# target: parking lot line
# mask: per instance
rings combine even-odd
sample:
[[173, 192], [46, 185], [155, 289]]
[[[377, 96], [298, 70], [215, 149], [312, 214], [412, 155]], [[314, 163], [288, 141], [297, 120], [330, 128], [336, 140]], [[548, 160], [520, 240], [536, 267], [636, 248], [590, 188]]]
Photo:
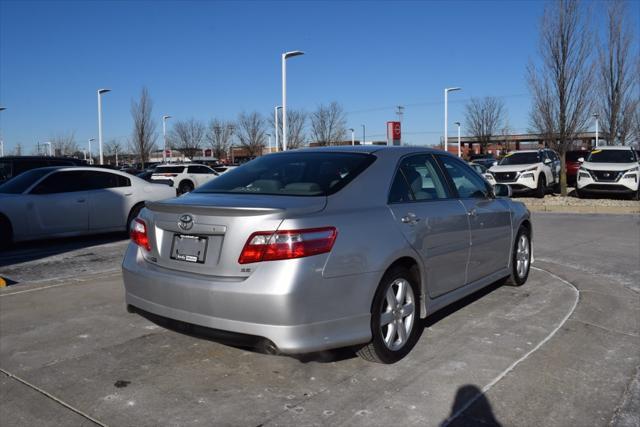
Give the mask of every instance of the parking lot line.
[[[81, 283], [91, 279], [92, 277], [85, 279], [80, 279], [68, 277], [62, 277], [50, 279], [47, 279], [47, 281], [65, 280], [70, 280], [67, 282], [59, 283], [38, 287], [17, 291], [13, 292], [1, 293], [0, 297], [5, 297], [20, 294], [32, 292], [53, 288]], [[98, 273], [103, 274], [107, 276], [115, 273], [119, 273], [121, 269], [117, 268], [118, 269], [109, 269]], [[42, 283], [42, 281], [36, 281], [32, 284]]]
[[0, 367], [0, 372], [12, 379], [17, 381], [52, 400], [64, 407], [79, 415], [88, 420], [99, 426], [103, 427], [107, 427], [107, 425], [99, 421], [87, 414], [56, 397], [44, 390], [38, 387], [15, 375], [8, 372]]
[[446, 420], [442, 423], [442, 427], [446, 427], [463, 413], [481, 397], [483, 396], [494, 386], [521, 363], [527, 359], [538, 350], [556, 334], [569, 319], [574, 312], [578, 304], [580, 297], [580, 292], [577, 287], [568, 281], [544, 269], [532, 266], [531, 268], [548, 274], [562, 283], [572, 288], [575, 292], [575, 299], [573, 305], [569, 311], [555, 328], [541, 341], [529, 351], [510, 365], [490, 382], [482, 388], [482, 390], [470, 399]]

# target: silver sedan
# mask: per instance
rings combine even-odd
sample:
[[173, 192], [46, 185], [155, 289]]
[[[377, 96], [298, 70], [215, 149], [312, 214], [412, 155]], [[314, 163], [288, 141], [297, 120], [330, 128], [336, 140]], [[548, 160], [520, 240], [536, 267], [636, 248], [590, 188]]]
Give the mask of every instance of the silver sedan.
[[131, 242], [124, 257], [123, 273], [128, 309], [190, 323], [261, 340], [272, 350], [287, 353], [303, 353], [356, 345], [358, 354], [368, 360], [391, 364], [406, 356], [420, 336], [422, 318], [500, 279], [520, 286], [527, 280], [531, 259], [532, 220], [524, 205], [502, 196], [511, 193], [501, 184], [494, 189], [464, 162], [444, 152], [420, 148], [371, 146], [309, 149], [266, 155], [233, 170], [182, 197], [157, 203], [148, 203], [131, 226]]

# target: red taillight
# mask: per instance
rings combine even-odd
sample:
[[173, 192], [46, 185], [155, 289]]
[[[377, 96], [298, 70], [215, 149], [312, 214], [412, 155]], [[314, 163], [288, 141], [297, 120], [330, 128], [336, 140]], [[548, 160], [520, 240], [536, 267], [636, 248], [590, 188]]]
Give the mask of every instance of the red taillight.
[[318, 228], [298, 230], [286, 230], [274, 232], [256, 232], [251, 235], [247, 241], [238, 260], [239, 264], [245, 264], [264, 261], [280, 260], [298, 258], [329, 252], [332, 248], [337, 236], [337, 231], [335, 227], [325, 227], [323, 228]]
[[130, 231], [130, 237], [132, 241], [137, 245], [149, 251], [151, 250], [151, 247], [147, 232], [147, 228], [145, 222], [137, 217], [132, 223]]

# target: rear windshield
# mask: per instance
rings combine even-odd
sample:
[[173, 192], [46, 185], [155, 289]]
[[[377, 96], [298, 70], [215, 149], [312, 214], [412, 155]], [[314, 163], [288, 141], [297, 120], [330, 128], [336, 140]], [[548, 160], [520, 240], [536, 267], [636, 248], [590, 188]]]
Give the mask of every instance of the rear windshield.
[[499, 163], [499, 165], [519, 165], [539, 163], [540, 159], [539, 153], [535, 152], [516, 152], [507, 154]]
[[178, 174], [182, 173], [185, 167], [186, 166], [159, 166], [155, 168], [154, 173], [158, 174], [163, 173], [174, 173]]
[[587, 161], [597, 163], [628, 163], [637, 162], [635, 154], [633, 150], [593, 150], [589, 155]]
[[333, 194], [340, 190], [371, 164], [375, 159], [373, 155], [360, 153], [300, 152], [263, 156], [225, 173], [195, 190], [196, 193], [236, 193], [266, 195], [309, 196], [329, 195]]
[[0, 193], [17, 194], [21, 194], [37, 181], [45, 175], [52, 172], [53, 168], [42, 168], [38, 169], [33, 169], [22, 173], [10, 179], [0, 186]]

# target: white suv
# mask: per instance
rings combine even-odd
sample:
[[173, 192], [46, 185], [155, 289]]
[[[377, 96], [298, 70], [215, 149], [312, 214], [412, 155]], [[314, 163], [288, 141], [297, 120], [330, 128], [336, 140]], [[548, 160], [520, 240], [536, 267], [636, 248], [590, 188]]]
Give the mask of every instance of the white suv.
[[191, 192], [195, 188], [217, 177], [219, 174], [207, 166], [198, 164], [172, 164], [170, 165], [161, 165], [157, 166], [150, 178], [152, 182], [165, 183], [177, 189], [179, 194]]
[[512, 188], [514, 194], [534, 191], [537, 197], [543, 198], [548, 189], [552, 189], [559, 184], [560, 168], [560, 159], [555, 151], [548, 149], [541, 149], [539, 150], [527, 150], [512, 152], [504, 156], [497, 165], [492, 166], [489, 171], [496, 183], [507, 184]]
[[629, 147], [600, 147], [591, 151], [586, 160], [579, 159], [582, 163], [578, 172], [576, 191], [578, 198], [590, 194], [627, 194], [638, 200], [639, 196], [640, 167], [639, 160], [635, 152]]

